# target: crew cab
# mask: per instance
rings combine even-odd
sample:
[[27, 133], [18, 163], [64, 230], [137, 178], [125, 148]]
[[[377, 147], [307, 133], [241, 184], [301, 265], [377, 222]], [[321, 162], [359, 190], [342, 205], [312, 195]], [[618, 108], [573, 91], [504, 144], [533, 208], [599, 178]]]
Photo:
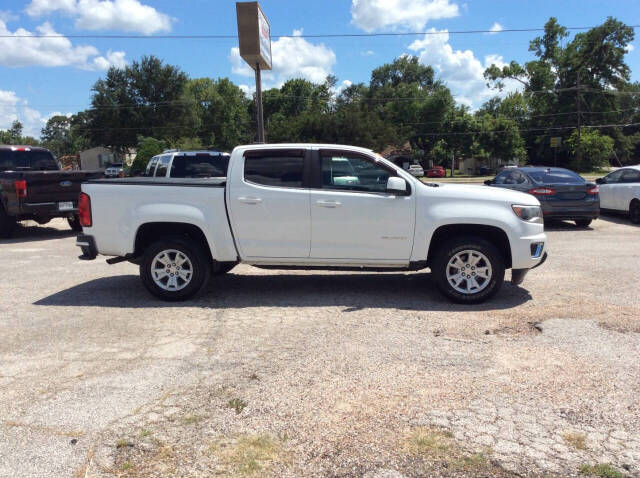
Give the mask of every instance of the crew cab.
[[171, 177], [178, 178], [201, 177], [222, 177], [226, 176], [230, 155], [222, 152], [206, 150], [202, 151], [185, 151], [171, 150], [155, 156], [150, 159], [146, 168], [145, 176], [154, 177]]
[[33, 220], [41, 224], [45, 224], [55, 217], [65, 217], [73, 229], [79, 231], [81, 228], [77, 219], [77, 202], [81, 181], [101, 176], [101, 172], [75, 171], [62, 171], [51, 152], [44, 148], [29, 146], [0, 145], [0, 237], [10, 237], [18, 221]]
[[91, 180], [83, 184], [78, 202], [83, 233], [75, 242], [83, 251], [82, 259], [95, 259], [98, 254], [113, 256], [107, 262], [129, 261], [139, 265], [142, 282], [151, 293], [164, 300], [185, 300], [203, 289], [211, 275], [229, 272], [238, 262], [271, 269], [304, 269], [410, 271], [430, 267], [435, 283], [448, 298], [463, 303], [482, 302], [495, 294], [503, 284], [505, 269], [512, 268], [512, 283], [521, 284], [527, 271], [546, 260], [546, 240], [539, 201], [530, 194], [471, 185], [424, 184], [406, 171], [368, 149], [350, 146], [306, 144], [241, 145], [232, 151], [226, 178], [132, 178]]

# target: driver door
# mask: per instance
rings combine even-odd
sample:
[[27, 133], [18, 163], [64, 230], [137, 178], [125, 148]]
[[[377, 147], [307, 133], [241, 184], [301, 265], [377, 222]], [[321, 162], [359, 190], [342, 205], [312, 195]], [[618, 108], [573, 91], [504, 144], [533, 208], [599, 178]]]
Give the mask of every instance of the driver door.
[[310, 191], [311, 221], [311, 259], [350, 259], [357, 263], [365, 261], [389, 261], [408, 262], [412, 252], [415, 221], [415, 189], [405, 196], [386, 193], [387, 178], [397, 175], [396, 171], [371, 156], [356, 152], [336, 150], [321, 150], [314, 155], [314, 183]]

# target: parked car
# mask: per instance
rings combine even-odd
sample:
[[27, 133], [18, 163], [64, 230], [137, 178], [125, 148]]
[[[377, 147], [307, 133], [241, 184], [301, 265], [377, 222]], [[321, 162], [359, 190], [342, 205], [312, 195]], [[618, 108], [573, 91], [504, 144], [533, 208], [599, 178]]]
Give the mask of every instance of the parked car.
[[0, 237], [10, 237], [18, 221], [33, 220], [41, 224], [45, 224], [55, 217], [66, 217], [73, 230], [81, 230], [77, 217], [77, 200], [81, 182], [89, 178], [101, 177], [102, 173], [97, 171], [62, 171], [59, 164], [50, 151], [41, 147], [0, 145]]
[[600, 190], [600, 205], [602, 209], [627, 213], [631, 221], [636, 224], [640, 224], [640, 165], [637, 165], [618, 169], [604, 177], [596, 180]]
[[111, 178], [118, 177], [122, 177], [124, 174], [124, 164], [122, 163], [113, 163], [106, 168], [104, 173], [105, 177]]
[[428, 177], [437, 178], [441, 178], [446, 176], [446, 172], [443, 166], [435, 166], [427, 170], [426, 175]]
[[599, 217], [600, 208], [599, 189], [596, 184], [589, 183], [576, 173], [565, 168], [531, 167], [505, 169], [492, 180], [484, 181], [487, 185], [499, 188], [507, 188], [529, 193], [535, 196], [541, 202], [544, 220], [573, 220], [578, 227], [587, 227], [593, 220]]
[[[93, 259], [99, 254], [110, 256], [109, 263], [129, 261], [139, 265], [142, 282], [153, 295], [166, 300], [185, 300], [202, 290], [210, 276], [230, 271], [238, 262], [271, 269], [416, 270], [430, 266], [435, 283], [446, 296], [455, 301], [474, 304], [495, 295], [503, 282], [505, 269], [512, 268], [512, 283], [521, 283], [529, 269], [539, 266], [546, 259], [546, 240], [539, 201], [532, 195], [506, 190], [491, 190], [469, 185], [428, 185], [370, 150], [353, 146], [294, 144], [236, 146], [232, 153], [226, 178], [135, 178], [105, 179], [83, 183], [79, 201], [83, 234], [76, 239], [85, 259]], [[346, 159], [351, 167], [346, 172], [342, 166]], [[358, 183], [347, 180], [355, 173]]]
[[191, 178], [200, 177], [225, 177], [229, 161], [230, 154], [216, 151], [180, 151], [172, 150], [156, 156], [150, 159], [146, 169], [145, 176], [156, 177]]
[[408, 169], [409, 173], [416, 177], [423, 177], [424, 175], [424, 171], [421, 165], [417, 164], [411, 164]]

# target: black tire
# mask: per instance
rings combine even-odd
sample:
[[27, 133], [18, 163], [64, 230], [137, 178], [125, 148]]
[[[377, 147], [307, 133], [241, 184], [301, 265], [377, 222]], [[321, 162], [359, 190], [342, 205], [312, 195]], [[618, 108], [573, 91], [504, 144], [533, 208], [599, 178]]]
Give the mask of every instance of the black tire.
[[[180, 301], [188, 299], [194, 296], [204, 289], [210, 278], [211, 272], [210, 260], [200, 244], [186, 237], [167, 237], [152, 244], [145, 250], [140, 265], [140, 276], [144, 285], [151, 294], [163, 300], [170, 301]], [[168, 250], [178, 251], [186, 256], [191, 265], [191, 274], [187, 284], [176, 290], [168, 290], [158, 285], [154, 279], [152, 270], [156, 256], [163, 252]], [[172, 254], [168, 252], [168, 259], [172, 258]], [[155, 265], [160, 265], [157, 261]]]
[[640, 224], [640, 201], [636, 199], [635, 199], [630, 203], [629, 210], [629, 218], [632, 223], [636, 224]]
[[592, 220], [593, 219], [576, 219], [575, 222], [576, 226], [581, 228], [585, 228], [589, 226], [591, 224]]
[[72, 230], [78, 232], [82, 232], [82, 227], [80, 223], [79, 218], [77, 214], [74, 214], [74, 215], [67, 218], [67, 221]]
[[10, 216], [5, 212], [4, 207], [0, 203], [0, 238], [10, 238], [12, 235], [16, 227], [16, 221], [14, 217]]
[[224, 262], [222, 263], [215, 263], [212, 269], [212, 275], [216, 276], [225, 274], [231, 271], [237, 264], [238, 263], [231, 262], [233, 263]]
[[[458, 303], [473, 304], [483, 302], [495, 295], [503, 284], [505, 272], [504, 258], [498, 249], [485, 239], [473, 236], [463, 236], [452, 240], [438, 251], [432, 267], [432, 273], [440, 291], [451, 300]], [[480, 284], [481, 290], [474, 292], [463, 293], [455, 289], [446, 276], [449, 262], [458, 254], [467, 250], [478, 252], [482, 254], [489, 263], [492, 272], [486, 283]]]

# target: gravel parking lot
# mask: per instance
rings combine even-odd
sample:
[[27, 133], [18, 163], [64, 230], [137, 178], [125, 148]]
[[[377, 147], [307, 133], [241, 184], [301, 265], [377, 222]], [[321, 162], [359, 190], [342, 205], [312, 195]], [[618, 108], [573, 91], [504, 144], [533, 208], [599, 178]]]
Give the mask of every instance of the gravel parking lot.
[[153, 300], [141, 286], [135, 265], [79, 260], [74, 236], [61, 220], [44, 227], [22, 226], [14, 239], [0, 241], [0, 268], [6, 275], [0, 293], [0, 476], [264, 476], [356, 476], [395, 478], [405, 476], [598, 476], [640, 476], [640, 229], [622, 218], [604, 217], [583, 231], [566, 222], [548, 230], [550, 257], [546, 264], [530, 273], [521, 288], [506, 283], [497, 299], [479, 306], [453, 306], [436, 292], [427, 273], [321, 273], [264, 271], [244, 265], [211, 282], [207, 293], [191, 303], [167, 304]]

